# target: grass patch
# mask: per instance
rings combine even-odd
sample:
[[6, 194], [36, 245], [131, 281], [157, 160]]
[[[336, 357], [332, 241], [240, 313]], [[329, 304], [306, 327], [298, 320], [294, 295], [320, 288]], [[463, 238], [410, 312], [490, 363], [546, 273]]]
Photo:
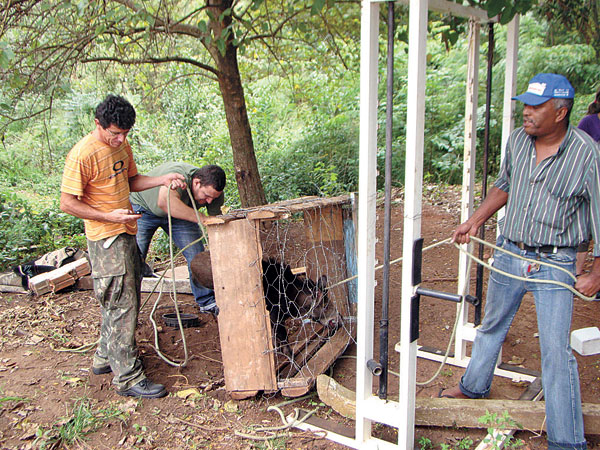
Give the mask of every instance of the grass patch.
[[114, 419], [125, 421], [129, 415], [114, 406], [100, 409], [94, 409], [90, 399], [85, 398], [76, 400], [70, 416], [61, 418], [48, 429], [41, 427], [36, 431], [36, 438], [34, 444], [38, 446], [41, 450], [49, 448], [57, 448], [61, 445], [69, 445], [77, 443], [85, 439], [88, 434], [92, 433], [101, 427], [107, 422]]

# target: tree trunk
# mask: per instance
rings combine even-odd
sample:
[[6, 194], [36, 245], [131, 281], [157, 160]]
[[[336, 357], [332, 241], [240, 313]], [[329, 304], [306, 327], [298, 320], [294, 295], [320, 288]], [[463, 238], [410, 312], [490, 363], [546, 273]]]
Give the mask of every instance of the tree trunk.
[[[237, 61], [237, 49], [232, 43], [232, 36], [226, 39], [224, 56], [219, 50], [215, 42], [208, 46], [219, 72], [218, 77], [232, 146], [234, 167], [239, 194], [242, 208], [262, 205], [266, 203], [266, 199], [259, 173], [257, 164], [241, 78]], [[222, 31], [231, 24], [231, 15], [226, 15], [221, 21], [211, 20], [210, 25], [214, 36], [222, 36]], [[208, 4], [215, 3], [210, 9], [216, 19], [220, 17], [224, 11], [231, 7], [231, 0], [219, 0], [218, 2], [209, 0]]]
[[232, 47], [227, 49], [226, 57], [218, 60], [217, 65], [220, 72], [219, 79], [220, 88], [224, 104], [227, 123], [229, 130], [233, 153], [234, 168], [242, 207], [256, 206], [265, 204], [266, 200], [258, 169], [244, 95], [236, 58], [236, 49]]

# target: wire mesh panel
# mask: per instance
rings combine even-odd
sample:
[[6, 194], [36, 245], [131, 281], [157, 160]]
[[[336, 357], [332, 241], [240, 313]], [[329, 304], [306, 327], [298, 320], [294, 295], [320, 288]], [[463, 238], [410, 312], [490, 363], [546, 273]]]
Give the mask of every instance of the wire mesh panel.
[[[308, 391], [319, 374], [323, 373], [344, 350], [353, 336], [353, 321], [348, 302], [346, 255], [344, 226], [352, 226], [349, 196], [326, 199], [313, 197], [294, 200], [243, 211], [237, 211], [210, 219], [212, 223], [208, 227], [211, 251], [210, 256], [216, 298], [220, 309], [219, 327], [227, 390], [238, 398], [254, 395], [258, 391], [270, 392], [280, 388], [285, 395], [294, 396], [301, 395]], [[235, 242], [241, 238], [254, 241], [251, 245]], [[257, 365], [256, 359], [264, 362]], [[257, 368], [265, 373], [256, 373]], [[244, 279], [245, 286], [239, 284]]]

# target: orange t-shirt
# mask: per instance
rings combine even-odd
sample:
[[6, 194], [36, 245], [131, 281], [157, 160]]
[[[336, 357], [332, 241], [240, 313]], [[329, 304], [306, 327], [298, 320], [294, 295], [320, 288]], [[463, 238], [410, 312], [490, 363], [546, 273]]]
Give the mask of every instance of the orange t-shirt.
[[[112, 148], [96, 139], [93, 135], [89, 134], [79, 141], [72, 149], [67, 156], [62, 181], [61, 192], [77, 196], [80, 200], [94, 208], [106, 212], [121, 208], [131, 209], [129, 198], [130, 191], [128, 179], [138, 174], [130, 145], [126, 139], [119, 148]], [[84, 219], [85, 232], [88, 239], [94, 241], [106, 238], [123, 233], [135, 235], [137, 231], [137, 223], [133, 221], [125, 224], [104, 222], [100, 221]]]

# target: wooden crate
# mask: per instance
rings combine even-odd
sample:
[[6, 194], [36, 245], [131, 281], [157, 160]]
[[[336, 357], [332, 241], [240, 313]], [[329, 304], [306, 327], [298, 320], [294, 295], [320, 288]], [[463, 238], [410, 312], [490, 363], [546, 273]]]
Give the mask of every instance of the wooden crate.
[[278, 357], [273, 345], [271, 326], [262, 288], [262, 265], [265, 231], [273, 221], [282, 221], [296, 214], [303, 216], [304, 239], [307, 249], [304, 256], [306, 274], [315, 281], [322, 275], [327, 275], [330, 286], [347, 278], [344, 238], [344, 217], [351, 217], [350, 196], [332, 198], [307, 197], [245, 210], [209, 218], [207, 227], [209, 236], [211, 260], [216, 300], [220, 310], [218, 320], [226, 387], [232, 398], [245, 398], [256, 395], [259, 391], [274, 392], [280, 390], [286, 396], [301, 396], [311, 388], [319, 374], [323, 373], [345, 349], [352, 338], [354, 322], [350, 316], [347, 285], [342, 284], [329, 290], [330, 301], [334, 303], [344, 322], [332, 335], [328, 335], [325, 328], [317, 324], [307, 324], [299, 328], [293, 348], [296, 357], [294, 363]]

